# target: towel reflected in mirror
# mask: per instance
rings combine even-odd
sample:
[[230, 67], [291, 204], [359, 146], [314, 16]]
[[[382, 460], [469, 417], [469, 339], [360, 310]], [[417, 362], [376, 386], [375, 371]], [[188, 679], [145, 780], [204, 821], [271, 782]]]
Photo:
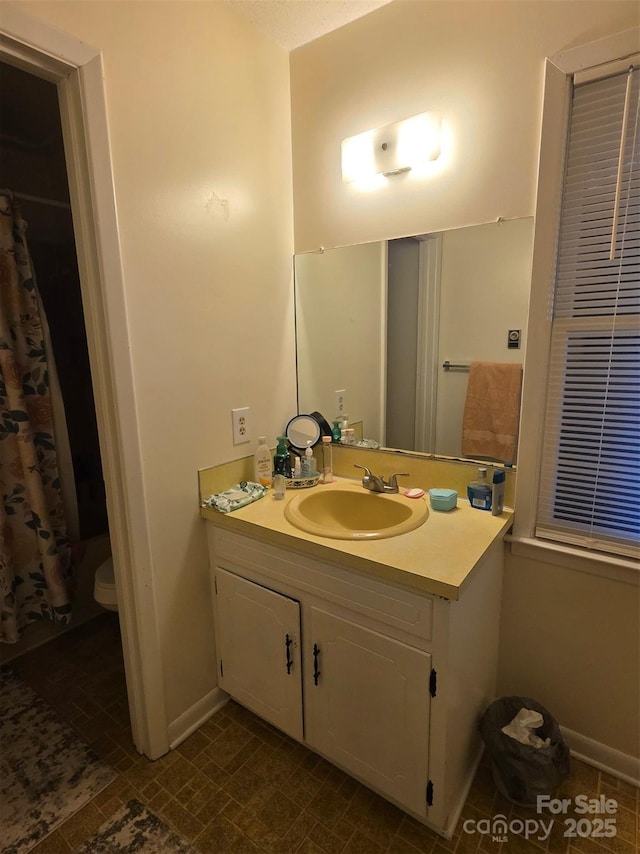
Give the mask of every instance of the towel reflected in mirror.
[[463, 417], [462, 452], [464, 456], [494, 459], [510, 463], [516, 463], [517, 446], [522, 380], [522, 365], [517, 363], [471, 362]]

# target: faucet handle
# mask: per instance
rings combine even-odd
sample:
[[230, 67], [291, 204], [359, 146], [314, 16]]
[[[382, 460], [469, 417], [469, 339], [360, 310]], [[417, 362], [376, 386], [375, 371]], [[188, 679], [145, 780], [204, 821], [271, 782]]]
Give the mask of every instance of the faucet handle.
[[383, 478], [373, 474], [368, 467], [358, 464], [354, 464], [355, 467], [363, 469], [365, 473], [362, 479], [362, 485], [364, 488], [377, 493], [383, 493], [385, 490], [385, 486]]
[[410, 476], [409, 473], [394, 473], [389, 477], [388, 486], [395, 490], [398, 490], [397, 477], [406, 477]]
[[354, 468], [355, 467], [365, 470], [365, 476], [363, 477], [371, 478], [372, 474], [369, 468], [363, 465], [358, 464], [354, 464]]
[[365, 473], [362, 479], [362, 485], [366, 488], [372, 488], [374, 477], [371, 471], [368, 467], [357, 464], [353, 466], [364, 470]]

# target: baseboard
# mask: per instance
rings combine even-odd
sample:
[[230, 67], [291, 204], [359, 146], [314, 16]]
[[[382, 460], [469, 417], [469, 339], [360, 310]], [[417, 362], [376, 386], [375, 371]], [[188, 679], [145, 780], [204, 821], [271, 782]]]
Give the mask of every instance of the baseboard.
[[640, 786], [640, 759], [631, 755], [624, 753], [567, 728], [561, 727], [563, 737], [575, 758], [606, 772], [619, 779], [638, 787]]
[[[640, 760], [632, 755], [626, 754], [565, 727], [561, 727], [562, 734], [574, 757], [636, 787], [640, 787]], [[168, 734], [170, 749], [175, 749], [207, 720], [228, 702], [230, 696], [220, 688], [216, 687], [169, 724]], [[474, 778], [471, 774], [470, 781]]]
[[216, 687], [169, 724], [168, 735], [170, 749], [175, 749], [214, 714], [228, 702], [230, 696], [220, 688]]

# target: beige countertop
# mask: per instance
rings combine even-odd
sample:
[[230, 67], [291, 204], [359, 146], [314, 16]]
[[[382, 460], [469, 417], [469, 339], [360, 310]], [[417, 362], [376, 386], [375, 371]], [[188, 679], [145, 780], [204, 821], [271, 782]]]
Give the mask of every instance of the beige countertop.
[[[511, 527], [513, 512], [507, 509], [499, 516], [471, 508], [466, 500], [459, 498], [457, 508], [447, 512], [429, 510], [427, 519], [419, 528], [396, 537], [364, 541], [338, 540], [313, 535], [300, 530], [288, 522], [284, 514], [285, 505], [301, 490], [288, 490], [283, 500], [276, 500], [270, 490], [264, 498], [227, 514], [205, 507], [201, 507], [201, 516], [222, 529], [251, 537], [384, 580], [450, 599], [458, 599], [464, 583], [487, 550], [497, 540], [502, 539]], [[337, 489], [362, 490], [360, 482], [337, 477], [332, 484], [318, 485], [312, 489]], [[406, 500], [428, 502], [428, 494], [423, 498]]]

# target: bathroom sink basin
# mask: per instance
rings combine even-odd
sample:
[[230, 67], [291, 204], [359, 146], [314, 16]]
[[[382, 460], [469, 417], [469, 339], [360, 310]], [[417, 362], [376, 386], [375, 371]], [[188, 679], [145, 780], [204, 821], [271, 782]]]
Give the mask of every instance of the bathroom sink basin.
[[428, 515], [428, 508], [425, 499], [410, 499], [400, 495], [375, 493], [365, 490], [360, 486], [341, 486], [327, 485], [296, 495], [285, 508], [285, 516], [290, 523], [299, 529], [315, 535], [336, 539], [359, 540], [381, 539], [397, 536], [415, 529], [425, 522]]

